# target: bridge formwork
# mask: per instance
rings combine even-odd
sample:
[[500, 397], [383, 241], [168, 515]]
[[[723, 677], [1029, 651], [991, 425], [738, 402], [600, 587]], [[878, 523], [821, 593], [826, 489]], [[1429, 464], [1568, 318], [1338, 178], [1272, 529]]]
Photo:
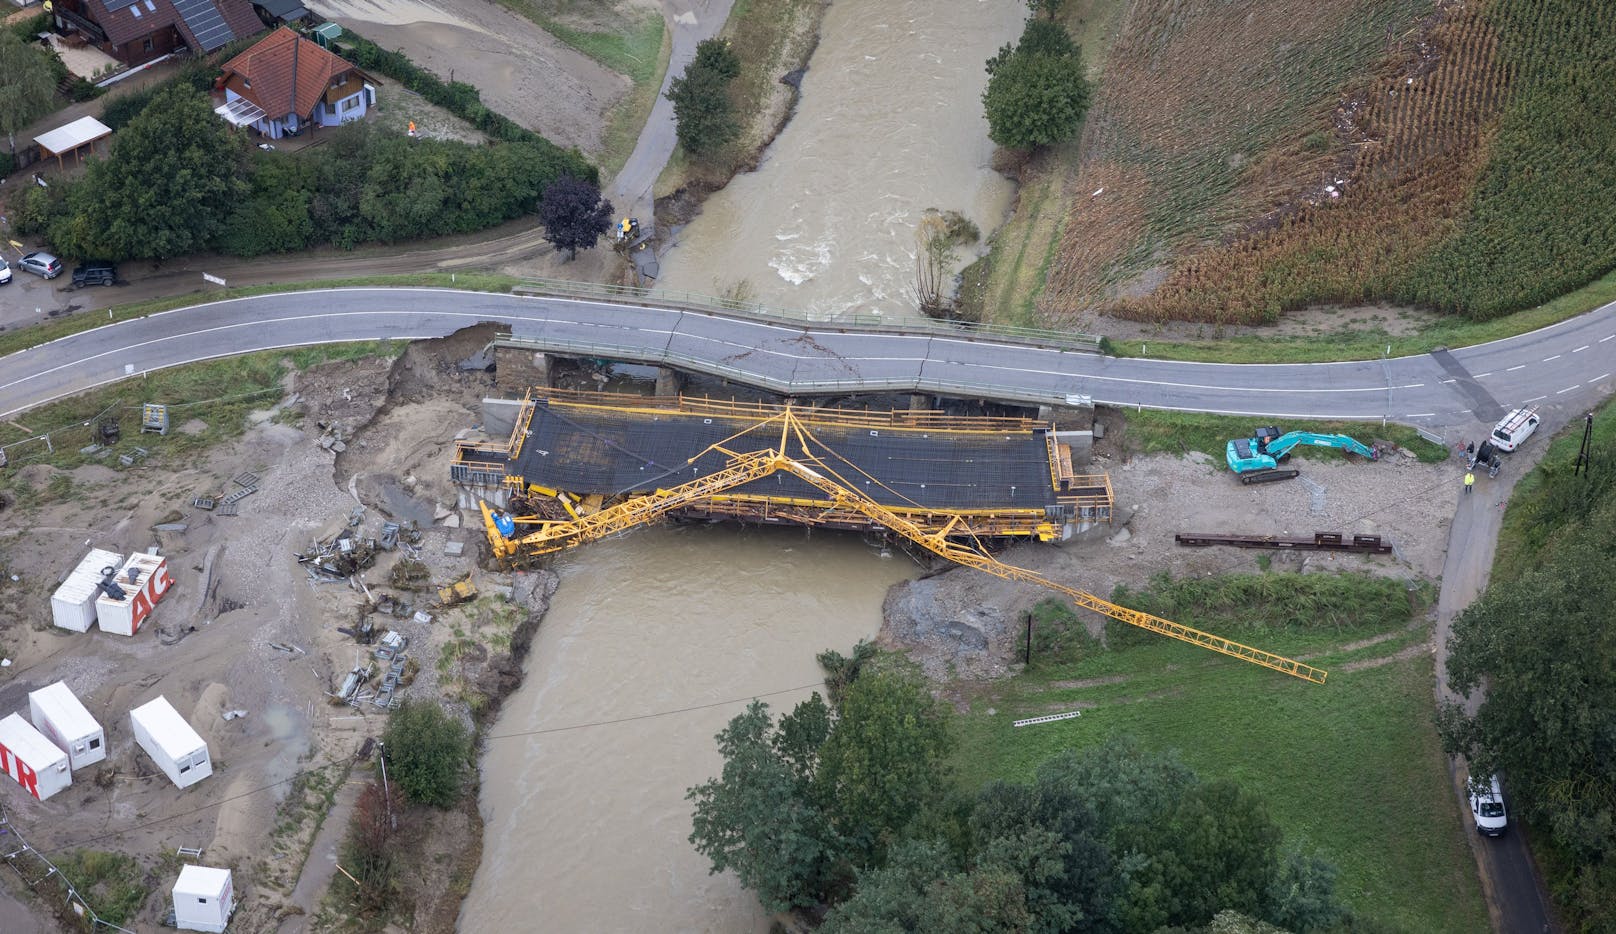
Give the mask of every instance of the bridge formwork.
[[[515, 514], [562, 520], [714, 474], [726, 467], [731, 455], [787, 446], [786, 455], [818, 467], [843, 487], [869, 498], [927, 530], [964, 538], [1061, 540], [1089, 526], [1110, 523], [1114, 496], [1106, 474], [1075, 472], [1070, 447], [1059, 439], [1052, 423], [1031, 418], [950, 416], [927, 410], [867, 411], [831, 407], [749, 403], [689, 397], [653, 397], [537, 389], [522, 402], [511, 435], [503, 441], [459, 442], [451, 472], [471, 497], [493, 500]], [[679, 518], [878, 531], [866, 513], [836, 504], [822, 491], [788, 474], [776, 474], [704, 498], [674, 512]], [[787, 408], [804, 432], [785, 439], [774, 421]]]

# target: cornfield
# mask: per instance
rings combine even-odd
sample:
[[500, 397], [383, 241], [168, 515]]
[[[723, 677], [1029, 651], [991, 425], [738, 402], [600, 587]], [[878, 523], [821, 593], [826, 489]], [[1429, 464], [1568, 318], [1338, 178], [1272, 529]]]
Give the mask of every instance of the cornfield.
[[1341, 170], [1342, 156], [1331, 139], [1321, 149], [1307, 132], [1339, 97], [1340, 89], [1360, 80], [1409, 36], [1417, 17], [1433, 11], [1433, 0], [1265, 0], [1261, 3], [1209, 4], [1180, 0], [1136, 0], [1128, 9], [1084, 129], [1081, 162], [1065, 193], [1068, 209], [1058, 256], [1041, 299], [1041, 313], [1057, 319], [1111, 300], [1142, 280], [1146, 286], [1170, 272], [1177, 253], [1240, 234], [1249, 220], [1283, 208]]
[[1346, 94], [1327, 117], [1332, 141], [1350, 153], [1350, 167], [1322, 175], [1301, 199], [1253, 222], [1242, 237], [1196, 254], [1179, 263], [1159, 288], [1144, 298], [1120, 300], [1112, 311], [1127, 317], [1243, 323], [1273, 322], [1281, 312], [1320, 302], [1360, 302], [1395, 294], [1399, 280], [1457, 227], [1485, 163], [1490, 131], [1501, 111], [1510, 73], [1500, 59], [1497, 36], [1476, 5], [1452, 9], [1432, 23], [1371, 85]]
[[[1616, 265], [1616, 4], [1569, 0], [1442, 0], [1434, 13], [1415, 4], [1325, 3], [1305, 31], [1323, 32], [1330, 68], [1297, 85], [1265, 83], [1238, 64], [1228, 69], [1223, 44], [1214, 40], [1196, 60], [1203, 92], [1215, 89], [1240, 106], [1220, 106], [1199, 96], [1175, 103], [1184, 88], [1176, 63], [1192, 48], [1183, 4], [1159, 0], [1125, 26], [1084, 140], [1088, 159], [1067, 194], [1069, 209], [1060, 255], [1040, 309], [1053, 320], [1087, 308], [1138, 319], [1263, 324], [1304, 305], [1391, 300], [1485, 319], [1525, 308], [1586, 284]], [[1105, 204], [1084, 182], [1118, 172], [1118, 164], [1133, 170], [1135, 194]], [[1377, 73], [1363, 80], [1376, 51], [1364, 46], [1362, 25], [1345, 18], [1368, 11], [1384, 24]], [[1249, 38], [1250, 23], [1299, 13], [1282, 3], [1254, 10], [1229, 34]], [[1256, 42], [1270, 66], [1283, 62], [1277, 46]], [[1325, 103], [1309, 115], [1297, 109], [1309, 93]]]

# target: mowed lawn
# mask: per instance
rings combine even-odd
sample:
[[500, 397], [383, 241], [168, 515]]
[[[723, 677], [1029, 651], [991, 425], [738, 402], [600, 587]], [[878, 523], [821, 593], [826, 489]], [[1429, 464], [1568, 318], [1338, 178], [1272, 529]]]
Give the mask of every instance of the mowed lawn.
[[[1299, 841], [1340, 868], [1343, 899], [1360, 912], [1413, 932], [1470, 932], [1486, 930], [1488, 921], [1467, 839], [1469, 824], [1452, 792], [1434, 724], [1433, 678], [1428, 626], [1386, 631], [1268, 632], [1250, 641], [1332, 671], [1325, 685], [1316, 685], [1167, 639], [1092, 653], [1077, 663], [1035, 669], [976, 698], [960, 723], [959, 778], [971, 788], [997, 778], [1025, 781], [1041, 762], [1068, 748], [1083, 748], [1116, 734], [1133, 735], [1149, 748], [1174, 750], [1203, 777], [1230, 779], [1261, 796], [1289, 841]], [[1082, 708], [1081, 718], [1015, 729], [1012, 720]]]

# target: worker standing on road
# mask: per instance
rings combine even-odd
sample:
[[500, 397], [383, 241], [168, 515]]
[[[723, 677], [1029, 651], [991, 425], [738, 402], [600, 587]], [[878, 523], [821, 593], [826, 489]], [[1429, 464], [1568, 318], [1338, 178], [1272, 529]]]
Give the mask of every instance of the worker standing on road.
[[1473, 472], [1467, 471], [1464, 477], [1464, 489], [1466, 494], [1470, 494], [1472, 492], [1475, 479]]

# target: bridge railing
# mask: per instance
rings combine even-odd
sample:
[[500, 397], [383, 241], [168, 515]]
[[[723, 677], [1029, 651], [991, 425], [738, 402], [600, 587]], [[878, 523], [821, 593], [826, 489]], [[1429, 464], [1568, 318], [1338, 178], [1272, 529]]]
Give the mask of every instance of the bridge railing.
[[917, 373], [913, 376], [879, 378], [817, 379], [783, 379], [764, 373], [666, 349], [549, 337], [540, 338], [516, 337], [506, 335], [495, 341], [499, 345], [612, 360], [660, 365], [735, 381], [784, 395], [836, 394], [854, 392], [920, 392], [969, 398], [985, 398], [1009, 402], [1062, 406], [1080, 404], [1075, 398], [1065, 395], [997, 384], [943, 379]]
[[831, 327], [839, 330], [878, 333], [912, 333], [966, 340], [977, 338], [1098, 353], [1102, 339], [1096, 335], [1003, 325], [910, 318], [899, 320], [875, 313], [784, 312], [758, 304], [682, 290], [622, 286], [534, 277], [525, 279], [513, 290], [518, 293], [563, 298], [607, 301], [723, 315], [772, 324]]

